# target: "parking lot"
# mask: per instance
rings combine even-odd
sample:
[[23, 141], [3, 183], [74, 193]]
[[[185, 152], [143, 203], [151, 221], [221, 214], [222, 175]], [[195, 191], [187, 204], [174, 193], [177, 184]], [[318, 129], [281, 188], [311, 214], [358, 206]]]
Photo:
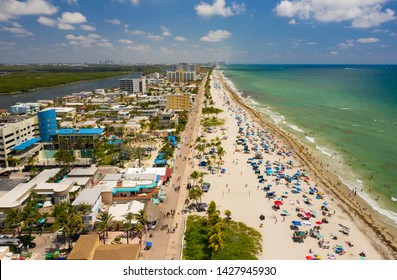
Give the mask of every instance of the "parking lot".
[[0, 197], [1, 197], [8, 192], [14, 188], [20, 183], [26, 182], [26, 180], [24, 179], [11, 179], [4, 177], [0, 177]]

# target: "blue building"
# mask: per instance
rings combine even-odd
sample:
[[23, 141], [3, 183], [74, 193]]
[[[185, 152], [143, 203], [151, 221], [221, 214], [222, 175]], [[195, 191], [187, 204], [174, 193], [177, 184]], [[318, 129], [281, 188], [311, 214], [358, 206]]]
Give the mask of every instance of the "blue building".
[[39, 129], [40, 135], [42, 139], [43, 142], [50, 142], [51, 140], [51, 135], [55, 134], [57, 129], [56, 114], [56, 112], [54, 108], [49, 108], [41, 111], [37, 113], [38, 119]]

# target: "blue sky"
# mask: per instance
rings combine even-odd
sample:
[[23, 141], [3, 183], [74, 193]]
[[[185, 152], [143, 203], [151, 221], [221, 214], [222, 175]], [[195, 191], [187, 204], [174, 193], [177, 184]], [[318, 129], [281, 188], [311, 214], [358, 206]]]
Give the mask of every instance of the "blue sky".
[[224, 61], [233, 63], [397, 63], [397, 0], [391, 0], [226, 0], [0, 0], [0, 63], [98, 62], [105, 59], [134, 63], [164, 63]]

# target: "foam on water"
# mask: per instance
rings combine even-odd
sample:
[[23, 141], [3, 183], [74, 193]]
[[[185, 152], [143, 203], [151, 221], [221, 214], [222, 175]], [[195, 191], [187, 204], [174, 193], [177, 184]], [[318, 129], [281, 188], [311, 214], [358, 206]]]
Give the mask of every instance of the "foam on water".
[[315, 143], [315, 139], [313, 137], [305, 136], [305, 137], [309, 142], [314, 143]]
[[305, 131], [300, 128], [296, 125], [290, 124], [285, 122], [285, 124], [294, 130], [302, 133], [305, 133]]
[[330, 149], [329, 148], [317, 145], [316, 144], [316, 149], [323, 153], [324, 154], [330, 157], [331, 158], [333, 158], [333, 151]]

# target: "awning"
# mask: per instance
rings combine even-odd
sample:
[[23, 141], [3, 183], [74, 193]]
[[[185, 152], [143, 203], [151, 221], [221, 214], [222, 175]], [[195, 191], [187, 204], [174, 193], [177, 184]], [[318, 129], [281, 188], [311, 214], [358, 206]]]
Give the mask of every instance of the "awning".
[[32, 138], [18, 145], [11, 148], [11, 150], [16, 151], [21, 151], [26, 149], [40, 141], [41, 141], [41, 138]]

